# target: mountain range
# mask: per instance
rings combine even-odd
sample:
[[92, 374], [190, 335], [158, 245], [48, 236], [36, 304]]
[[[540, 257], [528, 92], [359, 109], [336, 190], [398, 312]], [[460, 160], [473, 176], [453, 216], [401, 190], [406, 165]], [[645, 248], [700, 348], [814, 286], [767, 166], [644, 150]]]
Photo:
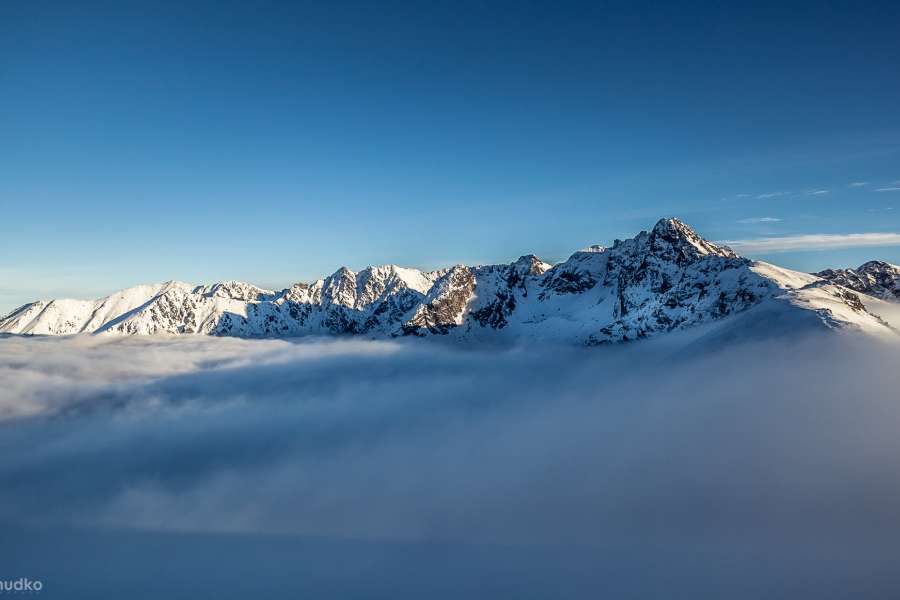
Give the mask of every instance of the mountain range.
[[678, 330], [711, 328], [730, 335], [776, 329], [788, 333], [802, 329], [853, 330], [891, 337], [897, 333], [883, 316], [889, 303], [900, 302], [900, 267], [873, 260], [856, 269], [837, 269], [808, 274], [741, 257], [729, 248], [706, 240], [681, 221], [671, 217], [628, 240], [616, 240], [611, 247], [591, 246], [552, 266], [529, 254], [509, 264], [474, 266], [459, 265], [430, 272], [390, 265], [371, 267], [356, 272], [344, 267], [328, 277], [277, 291], [233, 281], [198, 286], [175, 281], [129, 288], [96, 300], [61, 299], [29, 303], [0, 318], [0, 332], [11, 334], [66, 335], [82, 333], [140, 335], [173, 334], [204, 334], [247, 337], [289, 337], [309, 335], [356, 335], [368, 337], [439, 336], [463, 340], [545, 340], [589, 345], [636, 340]]

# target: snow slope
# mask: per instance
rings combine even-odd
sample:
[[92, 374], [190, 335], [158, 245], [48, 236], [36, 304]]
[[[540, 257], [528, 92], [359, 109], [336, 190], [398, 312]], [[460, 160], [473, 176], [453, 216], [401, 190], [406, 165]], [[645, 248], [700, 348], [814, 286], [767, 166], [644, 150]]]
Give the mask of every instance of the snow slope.
[[[27, 304], [0, 320], [0, 333], [62, 335], [81, 333], [145, 335], [187, 333], [257, 337], [316, 335], [364, 335], [368, 337], [441, 336], [462, 340], [547, 340], [570, 343], [593, 344], [633, 340], [721, 321], [741, 313], [742, 327], [758, 327], [761, 321], [797, 324], [824, 329], [852, 329], [885, 336], [896, 335], [887, 323], [865, 308], [870, 299], [856, 292], [863, 275], [805, 274], [738, 257], [730, 248], [710, 243], [678, 219], [670, 218], [626, 241], [616, 240], [612, 247], [592, 246], [573, 254], [568, 260], [552, 266], [529, 254], [507, 265], [459, 266], [428, 272], [388, 265], [368, 268], [355, 272], [343, 267], [327, 278], [275, 291], [233, 281], [198, 287], [179, 282], [134, 287], [94, 301], [56, 300]], [[870, 275], [864, 290], [887, 298], [887, 276]]]

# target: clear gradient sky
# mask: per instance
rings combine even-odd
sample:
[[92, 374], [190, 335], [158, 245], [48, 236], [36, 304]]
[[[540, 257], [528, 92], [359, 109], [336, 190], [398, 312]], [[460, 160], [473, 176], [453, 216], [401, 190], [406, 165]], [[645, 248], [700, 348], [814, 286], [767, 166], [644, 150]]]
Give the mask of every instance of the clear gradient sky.
[[854, 265], [870, 258], [900, 260], [900, 3], [736, 3], [391, 2], [42, 2], [7, 0], [0, 10], [0, 314], [38, 297], [95, 297], [136, 283], [177, 279], [196, 283], [234, 278], [276, 288], [329, 274], [339, 267], [391, 263], [422, 267], [507, 261], [532, 251], [552, 263], [580, 247], [633, 235], [662, 216], [677, 215], [712, 240], [744, 240], [744, 254], [805, 270]]

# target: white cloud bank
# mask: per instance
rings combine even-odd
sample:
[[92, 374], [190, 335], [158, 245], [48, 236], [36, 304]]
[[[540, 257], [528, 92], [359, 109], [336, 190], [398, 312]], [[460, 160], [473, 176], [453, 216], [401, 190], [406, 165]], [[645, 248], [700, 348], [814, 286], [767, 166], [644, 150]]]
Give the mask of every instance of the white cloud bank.
[[[835, 333], [807, 339], [710, 348], [648, 342], [597, 348], [460, 349], [422, 342], [240, 340], [232, 339], [0, 338], [0, 402], [7, 420], [0, 423], [0, 563], [18, 573], [39, 573], [66, 598], [103, 597], [112, 576], [121, 597], [185, 597], [185, 589], [209, 597], [423, 598], [502, 597], [616, 596], [760, 598], [784, 588], [787, 597], [847, 597], [864, 581], [877, 581], [881, 598], [900, 588], [900, 573], [889, 560], [900, 534], [900, 436], [898, 348]], [[235, 582], [232, 573], [247, 573], [273, 593]], [[331, 540], [370, 540], [353, 546]]]
[[719, 243], [727, 245], [739, 252], [751, 254], [756, 253], [770, 253], [806, 250], [822, 250], [842, 248], [861, 247], [892, 246], [900, 245], [900, 233], [852, 233], [850, 234], [807, 234], [792, 236], [770, 237], [733, 240], [726, 240]]

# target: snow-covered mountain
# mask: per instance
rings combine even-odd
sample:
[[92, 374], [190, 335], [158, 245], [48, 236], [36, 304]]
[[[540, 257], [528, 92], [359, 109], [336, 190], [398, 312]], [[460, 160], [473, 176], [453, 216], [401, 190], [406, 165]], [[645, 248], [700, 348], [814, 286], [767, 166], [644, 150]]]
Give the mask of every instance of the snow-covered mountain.
[[363, 335], [368, 337], [443, 336], [461, 339], [531, 339], [593, 344], [633, 340], [710, 323], [727, 322], [730, 316], [742, 313], [741, 328], [776, 322], [786, 327], [852, 328], [875, 334], [894, 335], [893, 329], [879, 317], [869, 312], [857, 292], [887, 296], [886, 290], [897, 290], [897, 267], [889, 284], [885, 270], [863, 267], [856, 271], [805, 274], [738, 257], [730, 248], [707, 241], [682, 222], [673, 218], [660, 220], [653, 229], [609, 247], [593, 246], [577, 252], [561, 264], [549, 265], [531, 254], [506, 265], [458, 266], [427, 272], [390, 265], [367, 268], [356, 273], [344, 267], [325, 279], [276, 291], [232, 281], [202, 287], [176, 282], [129, 288], [95, 301], [53, 300], [26, 304], [0, 320], [0, 333], [61, 335], [80, 333], [153, 335], [191, 333], [255, 337], [314, 335]]
[[870, 261], [863, 264], [856, 269], [830, 269], [817, 273], [816, 275], [839, 285], [870, 296], [893, 302], [900, 302], [900, 266], [880, 261]]

